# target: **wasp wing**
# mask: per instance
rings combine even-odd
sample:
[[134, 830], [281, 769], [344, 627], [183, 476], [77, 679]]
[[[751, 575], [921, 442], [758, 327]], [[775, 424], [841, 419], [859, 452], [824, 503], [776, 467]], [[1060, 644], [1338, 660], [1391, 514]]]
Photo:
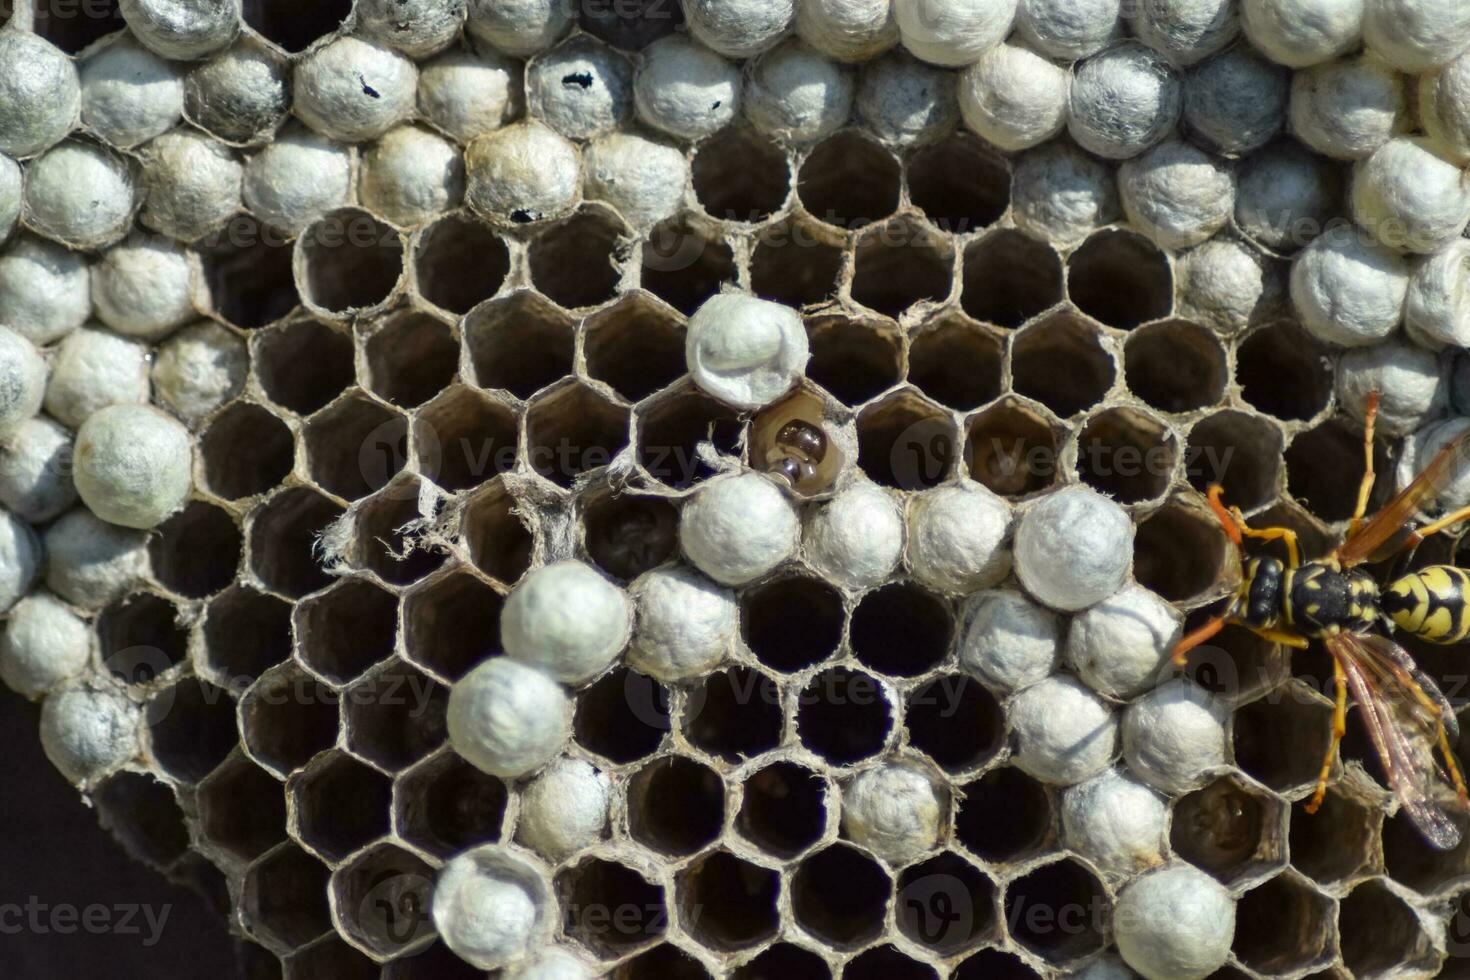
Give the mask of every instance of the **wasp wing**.
[[1458, 468], [1470, 459], [1470, 431], [1466, 431], [1442, 448], [1414, 480], [1385, 504], [1373, 517], [1364, 523], [1337, 548], [1335, 555], [1344, 566], [1350, 567], [1373, 558], [1378, 550], [1404, 528], [1425, 505], [1435, 499], [1457, 474]]
[[1460, 840], [1463, 832], [1452, 817], [1445, 786], [1435, 785], [1450, 778], [1434, 759], [1434, 751], [1439, 742], [1442, 697], [1426, 676], [1418, 675], [1431, 685], [1427, 690], [1403, 664], [1409, 655], [1386, 638], [1343, 633], [1326, 638], [1327, 649], [1341, 666], [1372, 741], [1380, 757], [1390, 787], [1402, 807], [1430, 843], [1441, 849], [1452, 849]]

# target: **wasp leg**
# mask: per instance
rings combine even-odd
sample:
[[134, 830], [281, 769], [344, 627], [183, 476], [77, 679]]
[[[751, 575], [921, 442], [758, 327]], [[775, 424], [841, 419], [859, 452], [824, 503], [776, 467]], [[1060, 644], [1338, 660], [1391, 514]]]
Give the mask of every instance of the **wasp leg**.
[[1173, 661], [1176, 666], [1185, 666], [1187, 659], [1187, 655], [1189, 651], [1210, 639], [1221, 631], [1226, 624], [1227, 616], [1223, 614], [1212, 618], [1202, 625], [1183, 637], [1176, 645], [1173, 652]]
[[1316, 782], [1316, 786], [1312, 797], [1305, 809], [1308, 814], [1316, 813], [1323, 801], [1339, 745], [1346, 733], [1347, 692], [1346, 677], [1340, 662], [1334, 657], [1333, 663], [1336, 698], [1332, 723], [1332, 737]]
[[1278, 527], [1259, 529], [1251, 528], [1238, 507], [1226, 507], [1222, 502], [1223, 488], [1216, 483], [1210, 487], [1208, 493], [1209, 505], [1229, 537], [1236, 545], [1242, 545], [1245, 538], [1266, 541], [1282, 540], [1287, 548], [1290, 567], [1294, 569], [1300, 565], [1300, 551], [1296, 533], [1290, 529]]
[[1268, 629], [1253, 629], [1252, 633], [1270, 642], [1278, 643], [1298, 649], [1307, 649], [1311, 643], [1308, 638], [1297, 634], [1284, 631]]
[[1429, 524], [1410, 533], [1405, 543], [1406, 547], [1417, 547], [1423, 540], [1452, 526], [1470, 518], [1470, 505], [1451, 513]]
[[1253, 529], [1245, 526], [1242, 519], [1242, 532], [1245, 536], [1256, 540], [1267, 541], [1282, 540], [1287, 550], [1289, 568], [1294, 569], [1300, 567], [1300, 549], [1296, 532], [1288, 528], [1276, 527]]
[[1374, 439], [1376, 419], [1379, 409], [1380, 393], [1376, 390], [1369, 393], [1365, 414], [1364, 450], [1365, 456], [1365, 470], [1361, 481], [1356, 505], [1347, 536], [1349, 538], [1356, 534], [1364, 518], [1375, 481], [1374, 460]]

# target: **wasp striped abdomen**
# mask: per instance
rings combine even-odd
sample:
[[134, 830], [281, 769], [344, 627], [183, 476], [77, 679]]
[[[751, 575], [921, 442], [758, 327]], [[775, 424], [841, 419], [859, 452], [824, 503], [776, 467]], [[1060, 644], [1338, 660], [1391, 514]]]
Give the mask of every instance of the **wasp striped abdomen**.
[[1470, 572], [1454, 566], [1436, 565], [1426, 567], [1397, 579], [1383, 588], [1379, 598], [1380, 609], [1398, 628], [1429, 642], [1439, 644], [1453, 644], [1465, 639], [1470, 633]]

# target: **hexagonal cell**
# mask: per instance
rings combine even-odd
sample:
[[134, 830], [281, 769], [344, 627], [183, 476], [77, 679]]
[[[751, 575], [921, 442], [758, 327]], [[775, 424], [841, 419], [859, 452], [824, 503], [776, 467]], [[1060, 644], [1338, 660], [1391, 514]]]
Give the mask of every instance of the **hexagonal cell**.
[[958, 316], [943, 316], [925, 325], [913, 336], [909, 357], [909, 381], [938, 402], [961, 411], [973, 409], [996, 398], [1002, 391], [1002, 368], [1005, 351], [1004, 339], [992, 330]]
[[738, 272], [731, 246], [720, 237], [718, 231], [684, 217], [675, 217], [666, 220], [650, 231], [641, 248], [640, 284], [642, 288], [687, 315], [693, 313], [709, 298], [719, 292], [722, 286], [736, 282]]
[[671, 943], [662, 943], [626, 961], [611, 976], [616, 980], [707, 980], [711, 975], [704, 965], [690, 953]]
[[938, 980], [938, 975], [933, 967], [910, 958], [890, 944], [869, 949], [846, 963], [841, 974], [842, 980]]
[[254, 942], [241, 938], [236, 944], [236, 958], [239, 966], [240, 980], [282, 980], [284, 968], [277, 956]]
[[192, 501], [156, 529], [149, 542], [154, 579], [175, 593], [191, 598], [204, 598], [227, 587], [236, 577], [242, 549], [241, 533], [234, 519], [225, 511], [202, 501]]
[[796, 922], [810, 934], [828, 946], [838, 949], [857, 949], [881, 934], [892, 889], [888, 875], [874, 860], [852, 846], [837, 842], [803, 860], [791, 880], [791, 903]]
[[1283, 439], [1279, 429], [1264, 419], [1235, 410], [1226, 410], [1201, 419], [1190, 431], [1185, 455], [1186, 474], [1192, 485], [1203, 492], [1212, 484], [1221, 484], [1229, 503], [1249, 512], [1269, 504], [1276, 496], [1281, 466]]
[[741, 426], [737, 412], [691, 386], [683, 387], [672, 397], [640, 410], [637, 451], [640, 464], [655, 479], [672, 489], [685, 489], [714, 475], [714, 471], [700, 459], [697, 451], [699, 443], [710, 440], [720, 453], [734, 454], [741, 434]]
[[1048, 487], [1057, 479], [1059, 469], [1058, 430], [1043, 412], [1017, 399], [1008, 397], [973, 417], [966, 432], [964, 458], [970, 476], [998, 495], [1010, 497], [1025, 496]]
[[785, 942], [772, 945], [730, 973], [731, 980], [831, 980], [831, 971], [820, 956], [802, 947]]
[[347, 747], [357, 755], [391, 772], [403, 769], [428, 755], [446, 740], [445, 712], [449, 692], [430, 678], [409, 666], [396, 663], [367, 675], [344, 692]]
[[1113, 358], [1099, 331], [1084, 320], [1070, 313], [1059, 313], [1026, 328], [1015, 336], [1012, 347], [1013, 388], [1016, 392], [1043, 404], [1062, 418], [1068, 418], [1102, 401], [1114, 383], [1116, 372]]
[[336, 936], [331, 936], [323, 939], [309, 947], [287, 957], [285, 961], [286, 980], [315, 980], [322, 977], [329, 977], [335, 980], [378, 980], [380, 973], [378, 965], [371, 959]]
[[1306, 420], [1319, 414], [1330, 401], [1333, 389], [1332, 359], [1327, 349], [1294, 323], [1282, 322], [1265, 326], [1253, 332], [1239, 343], [1236, 354], [1236, 380], [1240, 384], [1244, 400], [1264, 413], [1286, 421]]
[[303, 946], [332, 929], [328, 896], [330, 873], [322, 863], [293, 843], [282, 845], [249, 869], [246, 875], [240, 902], [244, 921], [255, 937], [267, 946], [281, 952], [287, 952]]
[[840, 667], [827, 670], [814, 676], [800, 692], [796, 720], [801, 743], [833, 765], [844, 766], [877, 754], [886, 746], [893, 723], [893, 710], [887, 690], [881, 682], [862, 672]]
[[1101, 883], [1092, 872], [1076, 861], [1065, 858], [1033, 870], [1005, 885], [1004, 913], [1014, 941], [1050, 963], [1061, 964], [1084, 957], [1101, 949], [1106, 943], [1105, 931], [1110, 909], [1107, 895]]
[[305, 417], [328, 404], [354, 380], [353, 346], [349, 335], [342, 330], [313, 320], [302, 319], [268, 331], [256, 339], [253, 358], [261, 385], [269, 398], [276, 404]]
[[[1284, 455], [1287, 473], [1287, 486], [1293, 497], [1314, 515], [1328, 523], [1349, 519], [1354, 511], [1359, 490], [1358, 477], [1363, 470], [1364, 440], [1361, 419], [1349, 424], [1340, 419], [1332, 419], [1293, 438]], [[1369, 500], [1368, 513], [1372, 514], [1385, 503], [1392, 486], [1392, 480], [1377, 480]], [[1380, 473], [1390, 471], [1385, 444], [1380, 439], [1375, 446], [1375, 469]]]
[[843, 315], [814, 317], [806, 322], [811, 355], [806, 375], [844, 404], [855, 405], [865, 402], [897, 384], [902, 376], [902, 344], [897, 324], [885, 318], [860, 318]]
[[559, 872], [554, 882], [563, 916], [563, 931], [599, 956], [615, 958], [661, 937], [668, 927], [664, 888], [649, 881], [639, 872], [616, 862], [598, 857], [585, 857], [576, 864]]
[[[34, 4], [31, 30], [68, 54], [76, 55], [96, 41], [126, 26], [118, 7], [118, 0], [93, 0], [87, 3], [44, 1]], [[9, 3], [0, 3], [0, 26], [5, 23], [11, 12]]]
[[837, 651], [842, 639], [845, 612], [841, 596], [833, 587], [819, 579], [802, 576], [794, 576], [768, 582], [743, 592], [740, 597], [741, 619], [746, 643], [762, 663], [782, 672], [796, 672], [825, 660]]
[[611, 576], [627, 582], [662, 564], [673, 556], [678, 543], [677, 535], [678, 513], [670, 502], [663, 498], [622, 492], [613, 492], [596, 496], [586, 503], [582, 516], [585, 546], [592, 561]]
[[344, 209], [322, 216], [304, 231], [296, 245], [297, 255], [305, 271], [303, 299], [310, 305], [328, 313], [345, 316], [378, 306], [395, 292], [404, 275], [405, 243], [399, 232], [362, 210]]
[[1217, 337], [1207, 328], [1181, 320], [1170, 320], [1141, 328], [1130, 334], [1124, 346], [1125, 380], [1130, 391], [1152, 407], [1168, 412], [1187, 412], [1217, 404], [1223, 396], [1228, 375], [1225, 351]]
[[414, 854], [391, 844], [382, 844], [356, 857], [351, 863], [335, 872], [331, 882], [336, 920], [344, 937], [376, 958], [389, 959], [412, 955], [426, 948], [436, 936], [429, 913], [435, 870]]
[[1169, 841], [1176, 854], [1229, 885], [1285, 862], [1281, 829], [1284, 806], [1257, 786], [1227, 775], [1175, 801]]
[[181, 614], [174, 604], [158, 596], [144, 593], [128, 597], [104, 609], [98, 618], [96, 627], [104, 666], [116, 677], [128, 684], [148, 684], [172, 667], [184, 662], [187, 656], [188, 631], [181, 621]]
[[790, 166], [785, 152], [775, 143], [748, 126], [737, 125], [725, 129], [701, 143], [692, 161], [692, 184], [697, 200], [706, 214], [724, 221], [752, 223], [761, 221], [784, 207], [790, 192]]
[[914, 582], [900, 582], [884, 586], [864, 595], [853, 612], [850, 629], [850, 642], [856, 659], [881, 674], [910, 677], [928, 672], [944, 658], [952, 644], [955, 628], [953, 611], [945, 600]]
[[407, 594], [404, 599], [405, 646], [408, 658], [448, 681], [457, 680], [488, 656], [499, 651], [498, 636], [503, 597], [471, 572], [457, 570], [438, 577]]
[[477, 382], [481, 387], [504, 389], [522, 400], [571, 372], [574, 348], [573, 324], [565, 314], [532, 291], [521, 290], [477, 307], [463, 322], [463, 335]]
[[472, 389], [456, 386], [443, 392], [417, 414], [411, 424], [411, 434], [422, 472], [445, 490], [452, 492], [470, 489], [515, 466], [518, 442], [518, 426], [514, 413], [507, 407]]
[[964, 675], [951, 674], [934, 678], [911, 692], [905, 702], [904, 719], [910, 745], [926, 754], [947, 772], [959, 772], [975, 768], [992, 758], [1004, 743], [1004, 713], [995, 697], [975, 679]]
[[532, 534], [518, 513], [515, 500], [501, 484], [495, 484], [478, 494], [465, 509], [462, 519], [461, 532], [473, 563], [488, 575], [506, 584], [513, 584], [529, 567], [533, 544]]
[[392, 655], [399, 614], [397, 597], [363, 578], [342, 579], [332, 588], [300, 605], [295, 612], [296, 635], [301, 639], [300, 655], [307, 666], [328, 680], [340, 683], [349, 682]]
[[1017, 327], [1060, 302], [1064, 297], [1062, 261], [1049, 244], [1016, 230], [1001, 230], [970, 244], [964, 252], [961, 303], [966, 313], [978, 320], [1010, 328]]
[[898, 929], [913, 942], [946, 956], [951, 956], [973, 946], [993, 933], [997, 924], [996, 909], [997, 887], [990, 878], [958, 855], [946, 852], [906, 869], [898, 878], [898, 892], [895, 910]]
[[1055, 835], [1052, 799], [1043, 785], [1019, 769], [1007, 766], [993, 770], [959, 789], [955, 823], [955, 839], [980, 859], [1000, 862], [1020, 860], [1036, 853]]
[[211, 492], [225, 499], [234, 500], [255, 496], [277, 486], [291, 472], [294, 461], [294, 437], [285, 423], [260, 406], [238, 401], [226, 408], [203, 433], [199, 443], [206, 485]]
[[951, 292], [955, 259], [954, 248], [943, 236], [908, 218], [899, 218], [860, 234], [854, 255], [853, 276], [850, 289], [853, 300], [879, 314], [897, 317], [918, 303], [943, 301]]
[[722, 849], [695, 861], [678, 874], [676, 884], [679, 904], [690, 935], [706, 947], [719, 951], [734, 951], [758, 944], [774, 936], [780, 927], [777, 899], [780, 885], [777, 872], [749, 863]]
[[819, 144], [809, 153], [798, 174], [798, 193], [806, 211], [818, 220], [843, 229], [855, 229], [893, 214], [900, 203], [901, 169], [898, 160], [878, 143], [854, 131], [844, 131], [830, 137]]
[[386, 964], [381, 975], [381, 980], [482, 980], [484, 973], [460, 958], [439, 941], [426, 948]]
[[579, 382], [573, 382], [546, 394], [532, 404], [526, 419], [527, 453], [531, 467], [544, 477], [564, 487], [570, 487], [580, 475], [606, 466], [628, 443], [629, 411], [607, 400], [604, 396]]
[[1412, 971], [1437, 972], [1440, 956], [1431, 937], [1427, 936], [1414, 910], [1379, 878], [1359, 884], [1339, 905], [1338, 927], [1343, 965], [1355, 976], [1404, 974]]
[[567, 309], [595, 306], [612, 298], [620, 278], [617, 266], [626, 248], [627, 228], [609, 213], [601, 209], [585, 209], [540, 231], [530, 243], [528, 250], [529, 271], [536, 288], [545, 296]]
[[266, 38], [289, 52], [302, 52], [314, 42], [336, 31], [352, 10], [351, 0], [323, 0], [302, 11], [289, 0], [245, 0], [243, 12], [245, 22]]
[[1267, 975], [1287, 973], [1309, 967], [1330, 956], [1335, 909], [1331, 900], [1303, 878], [1288, 872], [1277, 876], [1241, 896], [1236, 909], [1236, 928], [1232, 951], [1242, 964]]
[[638, 672], [620, 668], [610, 672], [579, 693], [574, 719], [574, 737], [581, 746], [616, 765], [630, 763], [647, 757], [657, 751], [670, 727], [668, 693], [658, 682]]
[[301, 844], [333, 862], [342, 860], [365, 845], [388, 834], [390, 828], [391, 782], [382, 774], [339, 751], [314, 761], [306, 770], [291, 777], [286, 787], [294, 801], [292, 834]]
[[1175, 497], [1139, 524], [1134, 541], [1134, 574], [1138, 582], [1168, 600], [1176, 603], [1192, 601], [1201, 597], [1216, 584], [1238, 573], [1233, 552], [1217, 521], [1194, 502]]
[[1173, 278], [1167, 256], [1144, 236], [1126, 230], [1106, 229], [1093, 234], [1068, 259], [1068, 289], [1071, 300], [1083, 313], [1108, 326], [1130, 329], [1146, 322], [1168, 316], [1173, 304]]
[[471, 846], [499, 841], [509, 794], [506, 784], [499, 778], [483, 773], [451, 752], [442, 752], [400, 777], [395, 787], [394, 824], [397, 833], [406, 841], [442, 858], [448, 858]]
[[[1462, 886], [1470, 875], [1470, 842], [1464, 839], [1453, 849], [1446, 851], [1434, 848], [1415, 827], [1412, 822], [1401, 809], [1394, 817], [1385, 820], [1382, 833], [1385, 868], [1391, 878], [1421, 894], [1428, 895], [1441, 894], [1450, 888]], [[1462, 815], [1456, 821], [1463, 833], [1466, 822]]]
[[756, 242], [751, 258], [751, 289], [760, 297], [795, 307], [816, 306], [835, 297], [843, 263], [842, 249], [813, 228], [795, 218], [763, 233]]
[[724, 820], [724, 786], [718, 774], [702, 764], [682, 757], [670, 757], [654, 761], [633, 776], [627, 786], [629, 832], [633, 838], [653, 850], [673, 856], [682, 856], [696, 853], [719, 836]]
[[1015, 954], [996, 949], [983, 949], [961, 963], [952, 974], [954, 980], [1040, 980], [1041, 975]]
[[234, 702], [226, 690], [193, 678], [187, 678], [153, 695], [144, 711], [149, 727], [152, 754], [164, 771], [183, 782], [197, 782], [222, 762], [239, 742]]
[[952, 418], [944, 411], [911, 391], [901, 391], [865, 409], [857, 418], [859, 465], [865, 474], [876, 483], [905, 490], [927, 489], [938, 485], [950, 477], [957, 454], [957, 432]]
[[907, 182], [910, 200], [940, 229], [956, 235], [963, 235], [992, 225], [1004, 215], [1010, 200], [1010, 173], [1005, 159], [981, 140], [968, 133], [962, 132], [913, 151], [907, 162]]
[[303, 429], [310, 476], [322, 488], [349, 501], [359, 499], [385, 486], [405, 465], [408, 425], [406, 417], [361, 394], [351, 394], [309, 420]]
[[422, 527], [436, 515], [421, 510], [422, 487], [417, 479], [407, 478], [395, 483], [363, 504], [356, 514], [357, 531], [355, 565], [374, 572], [385, 581], [397, 585], [408, 585], [426, 578], [443, 565], [446, 558], [445, 549], [422, 538]]
[[467, 213], [455, 213], [442, 218], [420, 231], [413, 256], [418, 292], [429, 302], [450, 313], [463, 315], [498, 292], [510, 272], [510, 256], [504, 240], [487, 224]]
[[244, 743], [253, 758], [283, 778], [335, 744], [339, 727], [338, 695], [308, 676], [294, 664], [287, 664], [266, 674], [242, 697], [239, 714]]
[[1289, 792], [1311, 785], [1315, 781], [1331, 737], [1331, 707], [1308, 696], [1303, 686], [1291, 685], [1283, 689], [1284, 697], [1268, 697], [1238, 709], [1233, 727], [1235, 760], [1242, 770], [1273, 789]]
[[624, 298], [607, 310], [588, 318], [584, 331], [584, 350], [588, 373], [592, 378], [605, 382], [630, 402], [635, 402], [672, 383], [685, 373], [684, 328], [680, 320], [640, 291]]
[[683, 713], [683, 728], [690, 743], [713, 756], [733, 764], [778, 746], [781, 742], [784, 715], [776, 682], [764, 674], [744, 667], [736, 667], [706, 677], [698, 688], [691, 692]]
[[1166, 424], [1146, 413], [1132, 408], [1120, 407], [1103, 410], [1089, 418], [1079, 434], [1076, 465], [1081, 480], [1123, 504], [1138, 503], [1158, 498], [1168, 490], [1178, 461], [1179, 447], [1177, 438]]
[[368, 333], [365, 346], [367, 366], [367, 387], [383, 399], [404, 408], [412, 408], [428, 400], [452, 381], [458, 368], [459, 346], [451, 328], [440, 320], [422, 313], [406, 312], [389, 318]]
[[[129, 854], [158, 868], [167, 868], [189, 851], [190, 841], [185, 817], [172, 788], [152, 776], [129, 772], [120, 772], [101, 783], [92, 795], [100, 823]], [[283, 838], [284, 814], [277, 836]], [[280, 799], [279, 786], [275, 798]]]
[[827, 821], [827, 783], [819, 774], [793, 762], [776, 762], [748, 776], [744, 783], [743, 800], [734, 825], [740, 834], [763, 851], [783, 859], [793, 858], [817, 842], [823, 835]]
[[206, 839], [244, 861], [252, 861], [286, 839], [286, 813], [284, 789], [276, 779], [251, 762], [242, 754], [237, 754], [201, 783], [197, 794], [201, 832]]
[[670, 7], [658, 0], [588, 0], [581, 7], [581, 26], [583, 30], [613, 46], [628, 51], [640, 50], [660, 38], [674, 31], [684, 23], [682, 11], [677, 5]]
[[292, 251], [278, 235], [249, 215], [235, 215], [223, 230], [206, 238], [199, 249], [205, 283], [208, 287], [211, 307], [222, 320], [241, 328], [254, 329], [276, 322], [296, 309], [300, 301], [293, 277]]
[[1307, 814], [1304, 800], [1291, 809], [1289, 844], [1292, 867], [1324, 885], [1334, 885], [1371, 871], [1375, 861], [1373, 853], [1375, 833], [1381, 818], [1374, 809], [1341, 793], [1335, 788], [1330, 788], [1316, 814]]

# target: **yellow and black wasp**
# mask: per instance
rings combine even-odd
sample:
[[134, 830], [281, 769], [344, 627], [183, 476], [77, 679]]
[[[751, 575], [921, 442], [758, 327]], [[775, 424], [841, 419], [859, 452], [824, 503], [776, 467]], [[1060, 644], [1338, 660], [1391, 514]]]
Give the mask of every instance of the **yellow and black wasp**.
[[[1268, 640], [1299, 649], [1320, 638], [1331, 657], [1336, 695], [1332, 738], [1307, 812], [1315, 812], [1322, 802], [1339, 743], [1346, 731], [1349, 690], [1380, 758], [1390, 786], [1405, 811], [1432, 844], [1445, 850], [1458, 844], [1462, 832], [1454, 814], [1470, 812], [1470, 798], [1449, 741], [1459, 730], [1448, 701], [1402, 646], [1372, 630], [1398, 628], [1433, 644], [1455, 644], [1470, 635], [1470, 571], [1439, 564], [1403, 574], [1383, 585], [1361, 565], [1410, 551], [1426, 538], [1470, 517], [1470, 506], [1413, 530], [1410, 526], [1425, 505], [1433, 501], [1470, 456], [1470, 432], [1443, 448], [1411, 484], [1396, 495], [1371, 519], [1363, 519], [1375, 480], [1373, 468], [1374, 425], [1379, 400], [1376, 392], [1369, 398], [1365, 429], [1366, 465], [1353, 518], [1343, 542], [1327, 556], [1303, 562], [1295, 533], [1288, 528], [1251, 528], [1238, 509], [1224, 506], [1220, 486], [1210, 487], [1209, 504], [1241, 555], [1242, 582], [1221, 613], [1183, 637], [1174, 650], [1175, 663], [1184, 664], [1188, 651], [1210, 639], [1229, 623], [1241, 626]], [[1245, 541], [1281, 542], [1287, 559], [1246, 553]]]

